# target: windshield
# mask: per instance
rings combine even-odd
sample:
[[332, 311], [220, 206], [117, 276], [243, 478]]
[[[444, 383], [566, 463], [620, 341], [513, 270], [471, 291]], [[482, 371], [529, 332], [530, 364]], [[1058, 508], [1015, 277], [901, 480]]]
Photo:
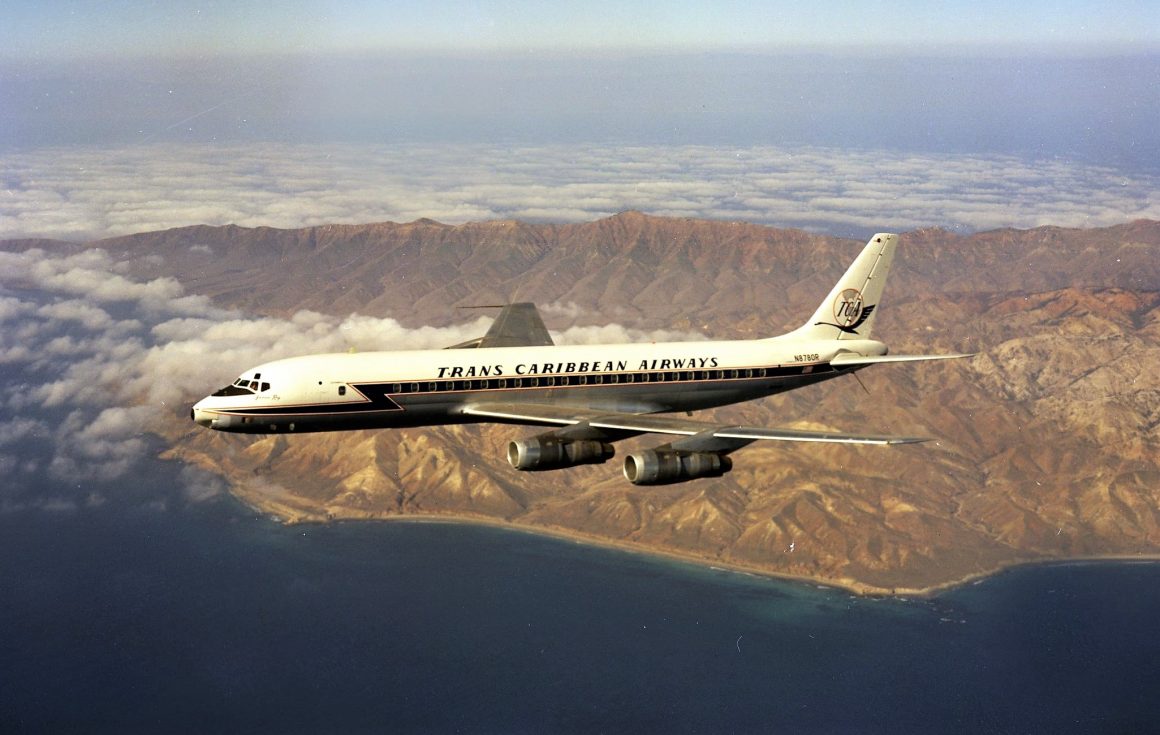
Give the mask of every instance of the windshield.
[[260, 383], [256, 380], [251, 380], [243, 378], [239, 378], [234, 383], [219, 390], [212, 394], [214, 396], [228, 396], [251, 395], [260, 390], [263, 392], [270, 390], [270, 383]]
[[235, 396], [252, 394], [253, 392], [248, 386], [248, 381], [239, 380], [234, 383], [219, 390], [212, 394], [214, 396]]

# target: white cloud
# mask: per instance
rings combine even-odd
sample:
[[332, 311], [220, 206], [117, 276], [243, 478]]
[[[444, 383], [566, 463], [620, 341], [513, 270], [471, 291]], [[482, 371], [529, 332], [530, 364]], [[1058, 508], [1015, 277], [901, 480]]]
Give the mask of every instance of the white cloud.
[[49, 429], [48, 424], [40, 420], [22, 417], [13, 419], [0, 423], [0, 447], [12, 444], [33, 435], [45, 435]]
[[[0, 237], [32, 236], [88, 239], [196, 224], [297, 227], [334, 223], [409, 221], [424, 217], [454, 224], [475, 220], [518, 218], [558, 222], [588, 221], [631, 208], [659, 215], [699, 217], [846, 231], [884, 228], [904, 230], [933, 224], [965, 230], [1042, 225], [1104, 226], [1143, 217], [1160, 218], [1160, 180], [1152, 176], [1058, 159], [1028, 159], [1011, 156], [921, 154], [825, 148], [553, 145], [508, 147], [479, 144], [409, 145], [256, 143], [204, 146], [146, 145], [116, 149], [60, 148], [3, 154], [6, 191], [0, 197]], [[95, 264], [81, 260], [70, 270], [42, 275], [77, 285]], [[160, 294], [174, 285], [163, 281], [136, 285]], [[109, 283], [110, 295], [125, 284]]]
[[[18, 254], [0, 253], [0, 404], [6, 418], [0, 429], [0, 469], [9, 481], [0, 487], [0, 513], [27, 507], [80, 507], [105, 497], [88, 484], [122, 480], [138, 470], [156, 446], [151, 436], [164, 422], [185, 421], [189, 404], [233, 379], [245, 369], [279, 357], [326, 352], [440, 348], [483, 335], [493, 318], [472, 314], [472, 320], [450, 327], [405, 328], [397, 320], [352, 314], [340, 317], [302, 309], [288, 318], [254, 317], [214, 307], [207, 301], [186, 296], [180, 284], [171, 279], [137, 281], [119, 274], [121, 267], [106, 251], [94, 249], [79, 255], [56, 255], [34, 249]], [[565, 343], [694, 339], [700, 335], [660, 330], [648, 332], [611, 325], [599, 327], [571, 327], [556, 336]], [[221, 485], [195, 473], [183, 474], [185, 500], [194, 501], [220, 495]], [[56, 486], [52, 498], [22, 496], [21, 491], [39, 482]], [[554, 307], [562, 315], [580, 313], [574, 303]], [[109, 290], [108, 283], [117, 283], [116, 295]]]
[[148, 444], [145, 435], [150, 419], [150, 409], [146, 406], [113, 406], [102, 409], [94, 415], [87, 411], [79, 410], [71, 412], [59, 428], [55, 454], [49, 466], [49, 476], [57, 481], [75, 482], [85, 480], [107, 481], [122, 478], [144, 457]]

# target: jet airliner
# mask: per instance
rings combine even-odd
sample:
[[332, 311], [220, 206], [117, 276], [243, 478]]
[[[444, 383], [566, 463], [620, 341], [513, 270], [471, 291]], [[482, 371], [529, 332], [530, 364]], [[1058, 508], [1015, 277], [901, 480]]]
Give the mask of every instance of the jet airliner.
[[643, 434], [666, 435], [671, 441], [625, 456], [622, 474], [635, 485], [665, 484], [726, 474], [733, 466], [729, 454], [757, 440], [890, 445], [923, 442], [927, 438], [725, 425], [662, 414], [700, 410], [760, 398], [845, 375], [874, 364], [951, 359], [970, 355], [889, 355], [886, 344], [869, 338], [897, 243], [896, 234], [876, 233], [808, 321], [793, 332], [765, 339], [635, 344], [555, 345], [532, 303], [506, 304], [484, 337], [444, 349], [312, 355], [276, 360], [246, 371], [233, 383], [193, 405], [191, 420], [215, 430], [248, 433], [293, 433], [489, 422], [550, 427], [545, 433], [510, 441], [506, 457], [516, 470], [548, 470], [606, 461], [615, 455], [613, 442]]

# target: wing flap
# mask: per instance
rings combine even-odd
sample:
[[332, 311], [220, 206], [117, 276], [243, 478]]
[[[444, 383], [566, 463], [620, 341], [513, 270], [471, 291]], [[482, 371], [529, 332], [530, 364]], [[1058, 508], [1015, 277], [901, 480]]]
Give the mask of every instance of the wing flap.
[[482, 403], [465, 406], [462, 412], [466, 415], [511, 422], [537, 425], [552, 424], [565, 426], [579, 423], [584, 420], [583, 414], [575, 409], [548, 405], [509, 403]]
[[730, 427], [714, 433], [717, 437], [755, 440], [762, 439], [784, 441], [886, 445], [919, 443], [929, 441], [930, 437], [914, 437], [802, 430], [784, 429], [770, 429], [758, 427]]

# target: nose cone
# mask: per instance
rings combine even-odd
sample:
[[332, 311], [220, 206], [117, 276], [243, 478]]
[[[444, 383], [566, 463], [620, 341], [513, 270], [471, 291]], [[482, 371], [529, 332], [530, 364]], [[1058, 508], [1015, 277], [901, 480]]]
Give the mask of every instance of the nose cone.
[[190, 408], [190, 419], [201, 426], [208, 428], [212, 428], [212, 418], [207, 411], [202, 408], [204, 401], [200, 401]]

